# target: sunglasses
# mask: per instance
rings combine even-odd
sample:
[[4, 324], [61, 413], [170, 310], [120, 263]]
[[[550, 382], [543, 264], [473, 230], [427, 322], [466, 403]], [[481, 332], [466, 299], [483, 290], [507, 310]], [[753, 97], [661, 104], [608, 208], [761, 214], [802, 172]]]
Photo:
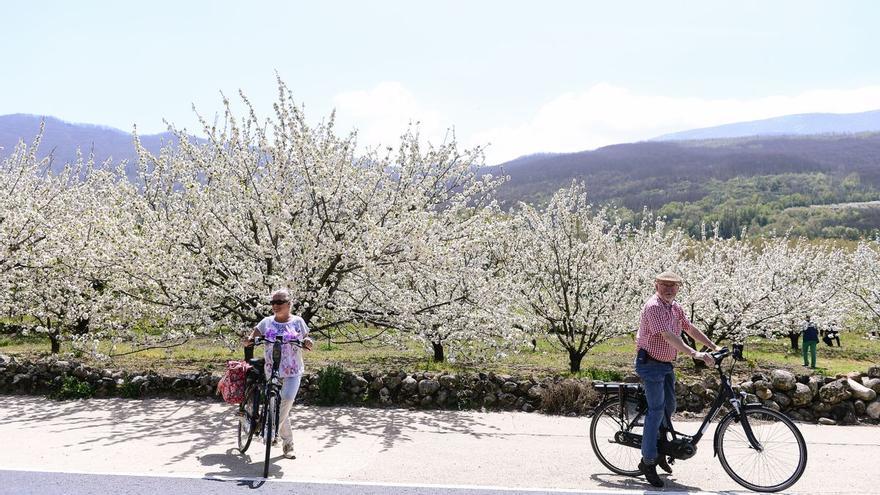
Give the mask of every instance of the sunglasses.
[[289, 300], [272, 300], [271, 302], [270, 300], [270, 305], [281, 305], [285, 304], [289, 302]]

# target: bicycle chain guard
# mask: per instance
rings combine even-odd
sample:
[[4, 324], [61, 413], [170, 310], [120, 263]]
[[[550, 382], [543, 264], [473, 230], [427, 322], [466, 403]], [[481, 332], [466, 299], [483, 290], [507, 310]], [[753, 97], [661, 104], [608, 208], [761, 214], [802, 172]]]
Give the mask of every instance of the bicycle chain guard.
[[[658, 453], [673, 457], [674, 459], [685, 460], [694, 456], [697, 450], [697, 446], [687, 439], [681, 438], [677, 438], [671, 441], [661, 438], [658, 442]], [[615, 435], [614, 440], [615, 442], [626, 446], [640, 449], [642, 442], [642, 435], [630, 432], [622, 431], [618, 431]]]

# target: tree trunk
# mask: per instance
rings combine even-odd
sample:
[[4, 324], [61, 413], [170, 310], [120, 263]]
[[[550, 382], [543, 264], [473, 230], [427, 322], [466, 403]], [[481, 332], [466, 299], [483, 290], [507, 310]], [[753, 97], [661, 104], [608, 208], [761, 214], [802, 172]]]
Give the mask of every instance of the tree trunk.
[[444, 362], [445, 360], [444, 351], [442, 342], [433, 342], [431, 343], [433, 350], [433, 362]]
[[74, 330], [74, 334], [79, 335], [84, 335], [89, 332], [90, 322], [90, 318], [77, 318], [76, 326]]
[[581, 363], [584, 356], [586, 352], [579, 352], [573, 349], [569, 349], [570, 371], [573, 372], [579, 372], [581, 369]]
[[60, 333], [58, 329], [52, 331], [51, 320], [47, 320], [47, 327], [49, 330], [48, 334], [50, 339], [51, 347], [51, 354], [58, 354], [60, 351]]

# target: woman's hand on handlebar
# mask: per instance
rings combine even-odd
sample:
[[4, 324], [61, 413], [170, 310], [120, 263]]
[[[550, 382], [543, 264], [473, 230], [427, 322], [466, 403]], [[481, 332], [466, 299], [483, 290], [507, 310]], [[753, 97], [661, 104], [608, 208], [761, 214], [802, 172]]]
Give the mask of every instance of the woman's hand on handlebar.
[[255, 327], [248, 336], [242, 338], [241, 342], [244, 347], [250, 347], [254, 346], [255, 342], [255, 338], [259, 337], [261, 335]]

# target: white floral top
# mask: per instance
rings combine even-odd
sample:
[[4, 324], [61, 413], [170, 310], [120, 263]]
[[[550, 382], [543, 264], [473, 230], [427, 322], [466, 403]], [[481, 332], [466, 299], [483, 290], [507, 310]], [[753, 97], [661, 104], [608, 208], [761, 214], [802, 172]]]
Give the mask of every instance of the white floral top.
[[[284, 340], [296, 339], [302, 341], [307, 337], [309, 330], [304, 320], [300, 316], [291, 315], [290, 320], [286, 322], [275, 321], [274, 316], [266, 317], [257, 324], [258, 331], [266, 338], [273, 340], [279, 339]], [[304, 365], [301, 348], [288, 344], [283, 346], [279, 373], [279, 377], [290, 377], [304, 374]], [[273, 364], [272, 357], [272, 345], [267, 343], [265, 347], [265, 374], [268, 379], [271, 374]]]

